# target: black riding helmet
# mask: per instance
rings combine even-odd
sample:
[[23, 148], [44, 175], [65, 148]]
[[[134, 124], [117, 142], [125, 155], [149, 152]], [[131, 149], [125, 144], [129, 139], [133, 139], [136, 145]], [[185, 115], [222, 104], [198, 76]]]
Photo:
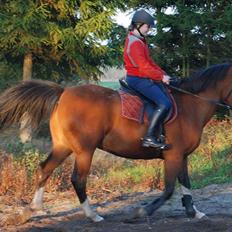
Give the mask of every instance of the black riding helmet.
[[143, 24], [147, 24], [152, 27], [155, 27], [154, 20], [154, 18], [148, 13], [144, 10], [143, 9], [141, 10], [136, 11], [132, 18], [132, 24], [141, 23]]

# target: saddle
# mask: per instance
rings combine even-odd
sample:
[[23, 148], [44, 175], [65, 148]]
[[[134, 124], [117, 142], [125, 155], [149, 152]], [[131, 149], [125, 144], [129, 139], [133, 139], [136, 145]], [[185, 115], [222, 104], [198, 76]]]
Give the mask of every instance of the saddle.
[[[143, 124], [141, 123], [149, 122], [153, 114], [156, 109], [156, 105], [153, 102], [137, 91], [131, 88], [128, 84], [125, 79], [120, 79], [119, 81], [120, 85], [120, 89], [118, 91], [119, 94], [121, 99], [121, 103], [122, 111], [121, 110], [122, 117], [132, 120], [137, 121], [137, 122]], [[169, 91], [166, 91], [172, 101], [172, 107], [164, 121], [166, 123], [170, 123], [176, 118], [177, 114], [177, 110], [176, 103], [172, 95]]]

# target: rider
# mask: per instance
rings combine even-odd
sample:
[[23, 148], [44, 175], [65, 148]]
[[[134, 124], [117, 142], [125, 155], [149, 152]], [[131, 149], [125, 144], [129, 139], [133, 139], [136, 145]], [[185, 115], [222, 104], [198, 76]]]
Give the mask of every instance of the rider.
[[132, 18], [131, 24], [129, 28], [129, 33], [127, 38], [125, 42], [124, 53], [124, 60], [125, 68], [127, 73], [126, 80], [129, 86], [139, 92], [156, 104], [156, 108], [153, 115], [146, 135], [143, 139], [142, 145], [146, 147], [153, 147], [161, 149], [167, 146], [166, 144], [159, 141], [155, 136], [154, 132], [157, 128], [164, 120], [172, 105], [171, 101], [163, 89], [163, 83], [169, 84], [170, 77], [151, 59], [149, 53], [147, 44], [145, 38], [149, 32], [150, 28], [155, 26], [154, 22], [154, 18], [148, 13], [144, 9], [136, 11]]

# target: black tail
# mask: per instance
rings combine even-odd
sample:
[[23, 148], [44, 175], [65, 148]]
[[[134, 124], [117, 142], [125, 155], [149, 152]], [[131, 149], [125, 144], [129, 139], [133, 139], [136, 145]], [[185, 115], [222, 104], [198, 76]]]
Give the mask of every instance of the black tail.
[[33, 80], [31, 81], [24, 81], [15, 86], [10, 88], [3, 92], [0, 96], [0, 128], [6, 128], [15, 123], [19, 123], [23, 115], [26, 113], [29, 115], [32, 129], [36, 129], [42, 120], [48, 118], [53, 111], [56, 104], [64, 90], [64, 88], [53, 82], [38, 80]]

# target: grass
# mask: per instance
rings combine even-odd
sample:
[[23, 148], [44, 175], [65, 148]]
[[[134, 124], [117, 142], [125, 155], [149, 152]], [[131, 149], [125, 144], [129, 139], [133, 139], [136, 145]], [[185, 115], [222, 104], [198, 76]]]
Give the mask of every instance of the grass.
[[[133, 162], [132, 161], [133, 165], [129, 166], [122, 165], [119, 170], [115, 169], [110, 169], [105, 177], [106, 182], [107, 181], [112, 182], [118, 186], [126, 190], [128, 189], [133, 191], [134, 188], [137, 187], [142, 184], [144, 188], [148, 189], [146, 188], [152, 189], [154, 176], [157, 178], [161, 176], [162, 174], [162, 168], [160, 167], [156, 164], [156, 168], [154, 168], [154, 166], [149, 164], [147, 165], [140, 162]], [[155, 171], [156, 173], [158, 175], [155, 175]]]
[[193, 188], [200, 188], [210, 184], [214, 184], [227, 183], [232, 182], [232, 151], [231, 147], [226, 147], [222, 150], [216, 151], [214, 154], [213, 152], [211, 157], [202, 156], [202, 154], [198, 153], [196, 153], [192, 156], [190, 160], [191, 176], [192, 184]]
[[189, 166], [193, 188], [200, 188], [205, 186], [211, 184], [227, 183], [232, 182], [232, 137], [231, 122], [225, 121], [219, 122], [211, 121], [207, 127], [205, 128], [205, 132], [202, 138], [202, 142], [198, 149], [196, 150], [190, 158], [190, 164]]

